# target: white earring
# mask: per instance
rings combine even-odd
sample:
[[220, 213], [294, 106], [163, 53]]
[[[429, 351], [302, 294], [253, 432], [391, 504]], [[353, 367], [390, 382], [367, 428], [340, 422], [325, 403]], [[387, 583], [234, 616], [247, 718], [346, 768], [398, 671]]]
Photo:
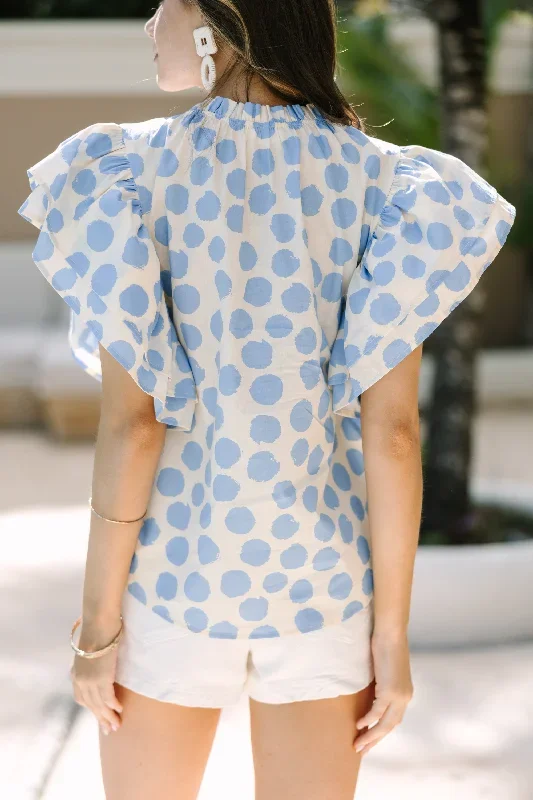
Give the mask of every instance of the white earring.
[[193, 33], [196, 45], [196, 49], [199, 56], [203, 58], [201, 69], [202, 84], [207, 91], [211, 91], [216, 83], [216, 67], [214, 59], [212, 57], [218, 50], [214, 37], [212, 29], [208, 26], [204, 26], [194, 30]]

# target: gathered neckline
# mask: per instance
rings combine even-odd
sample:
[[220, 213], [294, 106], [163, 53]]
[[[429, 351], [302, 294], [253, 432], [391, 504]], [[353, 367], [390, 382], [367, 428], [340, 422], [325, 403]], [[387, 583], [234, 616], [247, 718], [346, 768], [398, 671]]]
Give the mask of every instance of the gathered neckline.
[[318, 108], [313, 103], [303, 104], [273, 105], [238, 101], [225, 97], [217, 96], [211, 100], [198, 103], [195, 108], [212, 115], [219, 119], [228, 118], [244, 122], [259, 123], [268, 123], [279, 122], [292, 123], [298, 125], [306, 119], [327, 124], [326, 120]]

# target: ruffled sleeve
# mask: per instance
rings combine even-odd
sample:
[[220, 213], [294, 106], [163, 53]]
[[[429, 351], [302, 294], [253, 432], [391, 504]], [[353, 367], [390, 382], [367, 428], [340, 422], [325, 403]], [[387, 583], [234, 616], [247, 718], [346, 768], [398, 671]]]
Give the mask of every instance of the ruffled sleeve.
[[188, 358], [177, 336], [161, 281], [161, 268], [155, 247], [143, 219], [142, 209], [121, 126], [114, 123], [98, 123], [83, 130], [61, 143], [57, 149], [28, 170], [31, 193], [17, 212], [40, 230], [32, 256], [38, 268], [71, 309], [69, 340], [75, 358], [88, 373], [101, 380], [99, 343], [125, 368], [141, 389], [153, 397], [156, 418], [170, 426], [191, 430], [198, 394]]
[[419, 346], [475, 287], [484, 271], [493, 261], [505, 242], [516, 215], [516, 209], [479, 175], [458, 158], [423, 146], [412, 145], [401, 148], [390, 188], [384, 194], [384, 203], [375, 228], [349, 283], [337, 337], [332, 348], [328, 370], [328, 382], [332, 390], [334, 411], [343, 416], [352, 416], [359, 406], [359, 396]]

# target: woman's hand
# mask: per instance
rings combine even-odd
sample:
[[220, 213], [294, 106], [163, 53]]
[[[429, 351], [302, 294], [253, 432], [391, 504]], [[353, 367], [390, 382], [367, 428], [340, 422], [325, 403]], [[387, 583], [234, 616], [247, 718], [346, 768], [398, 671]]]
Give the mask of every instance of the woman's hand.
[[[122, 721], [119, 715], [122, 711], [122, 707], [115, 694], [114, 686], [117, 658], [117, 647], [105, 655], [94, 659], [89, 659], [76, 655], [70, 673], [73, 686], [74, 699], [79, 704], [86, 707], [93, 712], [99, 722], [102, 732], [107, 735], [111, 730], [118, 730]], [[120, 627], [120, 620], [96, 625], [83, 623], [78, 648], [88, 651], [94, 651], [102, 648], [109, 644], [117, 634]]]
[[375, 700], [369, 712], [357, 721], [358, 730], [368, 727], [368, 731], [358, 734], [354, 741], [355, 750], [364, 755], [400, 723], [413, 694], [407, 633], [393, 637], [374, 633], [372, 640], [372, 652], [375, 676]]

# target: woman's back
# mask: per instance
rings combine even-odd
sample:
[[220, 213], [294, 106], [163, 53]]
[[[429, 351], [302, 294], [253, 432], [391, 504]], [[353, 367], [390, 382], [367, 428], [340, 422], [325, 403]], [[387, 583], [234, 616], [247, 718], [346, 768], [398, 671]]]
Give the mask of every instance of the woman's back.
[[359, 418], [359, 395], [419, 345], [471, 289], [502, 246], [515, 210], [473, 171], [454, 157], [415, 145], [402, 148], [367, 135], [354, 127], [329, 123], [313, 105], [266, 106], [217, 97], [181, 116], [135, 124], [99, 123], [72, 137], [30, 171], [36, 190], [20, 211], [38, 226], [45, 222], [33, 256], [43, 265], [54, 263], [49, 278], [73, 308], [72, 345], [79, 360], [93, 370], [99, 342], [115, 356], [144, 390], [154, 396], [157, 418], [170, 426], [147, 516], [131, 567], [129, 592], [168, 621], [217, 638], [269, 637], [313, 630], [347, 619], [370, 603], [372, 592], [364, 467]]

